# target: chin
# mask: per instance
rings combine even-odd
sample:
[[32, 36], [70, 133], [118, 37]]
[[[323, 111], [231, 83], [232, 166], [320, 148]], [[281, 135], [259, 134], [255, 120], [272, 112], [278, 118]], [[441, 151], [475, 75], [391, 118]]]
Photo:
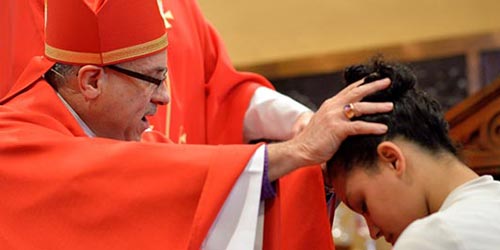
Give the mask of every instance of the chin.
[[137, 133], [127, 133], [129, 134], [125, 134], [118, 140], [127, 141], [140, 141], [141, 139], [141, 134]]
[[145, 129], [141, 126], [134, 127], [136, 128], [126, 130], [122, 135], [124, 138], [121, 140], [130, 141], [141, 141], [142, 135], [142, 133], [147, 129]]
[[393, 236], [393, 239], [392, 237], [391, 242], [388, 242], [392, 245], [394, 245], [397, 241], [399, 239], [400, 233], [397, 235]]
[[126, 139], [128, 141], [139, 141], [141, 140], [141, 136], [139, 135], [135, 135]]

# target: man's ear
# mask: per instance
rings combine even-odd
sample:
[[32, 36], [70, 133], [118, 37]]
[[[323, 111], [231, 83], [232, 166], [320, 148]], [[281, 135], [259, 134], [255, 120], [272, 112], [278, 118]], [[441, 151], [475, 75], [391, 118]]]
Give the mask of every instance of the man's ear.
[[77, 77], [77, 81], [78, 87], [83, 96], [87, 99], [94, 99], [98, 97], [102, 91], [102, 82], [104, 79], [104, 72], [102, 67], [91, 65], [85, 65], [79, 69]]
[[380, 143], [377, 148], [377, 152], [379, 159], [382, 163], [387, 163], [383, 164], [392, 168], [399, 177], [406, 171], [407, 164], [406, 166], [406, 160], [404, 155], [399, 146], [392, 142], [388, 141], [383, 141], [385, 142]]

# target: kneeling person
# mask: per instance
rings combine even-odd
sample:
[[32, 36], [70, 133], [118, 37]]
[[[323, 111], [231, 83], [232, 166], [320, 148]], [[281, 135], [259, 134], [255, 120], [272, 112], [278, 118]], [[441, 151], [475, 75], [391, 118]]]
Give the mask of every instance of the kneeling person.
[[500, 244], [500, 194], [500, 183], [489, 176], [480, 177], [456, 157], [456, 150], [448, 136], [448, 125], [437, 102], [416, 87], [417, 80], [412, 71], [402, 65], [392, 64], [376, 59], [371, 64], [354, 66], [347, 69], [345, 73], [346, 82], [352, 82], [364, 78], [366, 83], [386, 77], [391, 79], [392, 85], [386, 89], [364, 98], [364, 101], [377, 102], [394, 102], [394, 108], [391, 113], [364, 115], [352, 119], [386, 124], [389, 129], [385, 135], [361, 135], [348, 137], [341, 145], [338, 151], [328, 163], [329, 172], [332, 177], [334, 189], [340, 199], [354, 211], [365, 216], [372, 238], [378, 238], [382, 236], [397, 249], [497, 249]]

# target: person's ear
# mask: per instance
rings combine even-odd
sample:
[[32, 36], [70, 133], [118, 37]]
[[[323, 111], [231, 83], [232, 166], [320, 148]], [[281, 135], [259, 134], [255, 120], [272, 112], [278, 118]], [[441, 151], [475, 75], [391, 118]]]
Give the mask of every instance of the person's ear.
[[406, 164], [406, 160], [404, 155], [399, 146], [392, 142], [388, 141], [384, 141], [378, 145], [377, 149], [377, 153], [380, 161], [385, 164], [384, 165], [389, 167], [393, 169], [398, 176], [401, 176], [406, 170], [407, 165]]
[[104, 72], [102, 67], [91, 65], [85, 65], [80, 68], [78, 72], [77, 79], [78, 88], [84, 97], [88, 100], [97, 98], [101, 94], [102, 90], [102, 84], [101, 84], [104, 79]]

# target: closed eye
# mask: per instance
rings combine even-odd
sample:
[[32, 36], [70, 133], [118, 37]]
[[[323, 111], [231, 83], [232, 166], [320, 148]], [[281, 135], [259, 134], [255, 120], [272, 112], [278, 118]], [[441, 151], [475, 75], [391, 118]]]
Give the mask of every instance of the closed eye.
[[364, 200], [361, 204], [361, 210], [362, 214], [368, 214], [368, 211], [367, 206], [365, 201]]

